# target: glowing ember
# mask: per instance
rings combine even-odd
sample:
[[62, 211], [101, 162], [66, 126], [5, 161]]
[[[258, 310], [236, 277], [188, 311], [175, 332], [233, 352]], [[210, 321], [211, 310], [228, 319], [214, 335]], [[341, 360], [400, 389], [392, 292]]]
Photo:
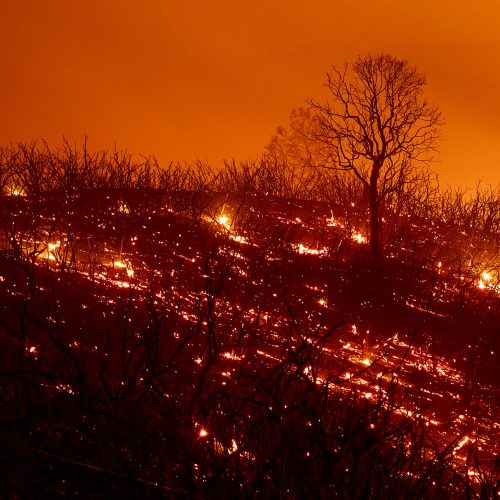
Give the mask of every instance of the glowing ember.
[[202, 438], [206, 438], [209, 434], [207, 430], [203, 428], [201, 428], [199, 432], [199, 437]]

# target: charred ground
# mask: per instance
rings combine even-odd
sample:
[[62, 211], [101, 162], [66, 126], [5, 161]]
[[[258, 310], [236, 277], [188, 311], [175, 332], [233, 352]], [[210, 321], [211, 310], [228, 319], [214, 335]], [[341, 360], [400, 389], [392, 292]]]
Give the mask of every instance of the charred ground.
[[[382, 272], [373, 275], [364, 234], [366, 214], [358, 199], [329, 196], [329, 201], [295, 192], [283, 181], [281, 192], [269, 192], [261, 174], [236, 176], [236, 169], [213, 175], [199, 165], [193, 170], [163, 170], [163, 178], [144, 169], [118, 168], [116, 162], [108, 168], [116, 177], [92, 177], [97, 185], [85, 185], [78, 179], [92, 179], [88, 171], [38, 189], [19, 177], [10, 176], [10, 190], [0, 198], [2, 217], [0, 268], [0, 325], [2, 394], [0, 488], [3, 496], [69, 495], [80, 496], [203, 497], [360, 497], [493, 495], [498, 479], [498, 328], [500, 312], [498, 277], [498, 235], [492, 223], [470, 226], [471, 210], [454, 210], [442, 202], [440, 211], [425, 210], [417, 203], [398, 213], [387, 211], [387, 255]], [[82, 170], [93, 162], [75, 162]], [[48, 172], [38, 180], [54, 179]]]

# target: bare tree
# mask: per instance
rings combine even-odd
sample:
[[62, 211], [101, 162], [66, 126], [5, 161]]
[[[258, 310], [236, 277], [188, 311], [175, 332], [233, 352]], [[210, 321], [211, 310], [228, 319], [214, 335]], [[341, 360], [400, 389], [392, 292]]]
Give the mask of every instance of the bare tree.
[[374, 265], [378, 266], [383, 255], [383, 244], [381, 232], [381, 222], [384, 200], [391, 191], [406, 178], [415, 161], [427, 163], [433, 160], [441, 122], [441, 114], [438, 108], [428, 103], [422, 96], [426, 79], [417, 69], [406, 61], [389, 55], [382, 54], [360, 57], [352, 63], [346, 63], [341, 70], [334, 68], [332, 73], [328, 73], [326, 85], [334, 101], [322, 103], [310, 100], [318, 127], [313, 128], [315, 139], [325, 146], [323, 150], [325, 157], [324, 166], [339, 170], [352, 171], [361, 182], [369, 196], [370, 224], [370, 243]]

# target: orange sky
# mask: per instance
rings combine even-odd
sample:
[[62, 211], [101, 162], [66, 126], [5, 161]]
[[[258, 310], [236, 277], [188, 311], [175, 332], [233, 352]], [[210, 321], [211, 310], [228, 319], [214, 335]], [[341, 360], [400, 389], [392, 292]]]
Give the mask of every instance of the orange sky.
[[443, 182], [473, 185], [478, 178], [497, 186], [500, 182], [500, 2], [496, 0], [461, 1], [441, 0], [307, 0], [150, 0], [138, 1], [82, 0], [24, 0], [1, 3], [0, 12], [0, 143], [46, 138], [52, 144], [60, 143], [63, 135], [72, 140], [81, 140], [86, 132], [92, 149], [117, 146], [133, 152], [155, 153], [161, 161], [198, 157], [218, 164], [222, 158], [245, 158], [259, 153], [277, 126], [286, 124], [291, 108], [303, 105], [306, 97], [321, 97], [325, 73], [331, 65], [367, 52], [387, 52], [408, 59], [428, 75], [427, 97], [441, 107], [446, 121], [438, 168]]

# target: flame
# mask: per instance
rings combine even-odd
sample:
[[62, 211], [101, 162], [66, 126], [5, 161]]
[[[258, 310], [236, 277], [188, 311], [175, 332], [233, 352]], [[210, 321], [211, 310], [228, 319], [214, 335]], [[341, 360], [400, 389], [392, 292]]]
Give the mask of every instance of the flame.
[[230, 451], [230, 453], [233, 453], [237, 451], [238, 447], [237, 443], [236, 443], [235, 439], [232, 439], [232, 443]]
[[487, 283], [491, 282], [493, 279], [493, 277], [491, 273], [489, 272], [484, 271], [483, 273], [482, 271], [481, 278], [482, 280]]
[[239, 361], [243, 359], [243, 357], [237, 355], [232, 352], [225, 352], [223, 355], [224, 358], [232, 360]]
[[299, 245], [293, 245], [294, 250], [300, 254], [311, 255], [323, 255], [327, 252], [327, 248], [325, 247], [324, 247], [320, 249], [307, 247], [301, 243], [297, 244]]
[[28, 353], [36, 357], [38, 354], [38, 347], [33, 345], [28, 347], [25, 349], [29, 352]]
[[13, 196], [18, 196], [22, 197], [27, 196], [27, 193], [21, 188], [15, 187], [11, 187], [10, 190], [10, 195]]
[[341, 226], [341, 224], [334, 218], [333, 211], [331, 211], [331, 217], [327, 218], [329, 217], [326, 218], [326, 223], [328, 227], [334, 227]]
[[54, 254], [55, 250], [60, 247], [61, 243], [60, 241], [55, 241], [57, 242], [51, 242], [47, 243], [45, 250], [41, 253], [40, 258], [43, 258], [52, 261], [56, 260], [56, 256]]
[[469, 441], [474, 442], [474, 440], [471, 440], [467, 435], [462, 438], [454, 449], [453, 451], [455, 452], [459, 450], [465, 446]]
[[488, 288], [491, 289], [497, 293], [500, 293], [500, 286], [498, 283], [498, 278], [491, 272], [483, 271], [480, 276], [477, 283], [477, 287], [482, 290], [484, 290]]
[[[120, 269], [125, 269], [128, 277], [131, 278], [133, 277], [135, 273], [133, 268], [130, 262], [128, 261], [118, 260], [114, 260], [113, 263], [113, 267]], [[124, 285], [126, 288], [130, 284], [126, 283], [128, 284]]]
[[235, 235], [231, 234], [230, 237], [233, 240], [239, 243], [248, 245], [249, 243], [249, 241], [243, 236], [239, 235]]
[[351, 239], [355, 242], [359, 244], [363, 244], [367, 243], [368, 240], [367, 239], [365, 236], [358, 232], [351, 234]]
[[130, 214], [130, 209], [127, 204], [121, 201], [120, 202], [118, 210], [120, 213], [129, 214]]
[[217, 218], [216, 220], [218, 224], [225, 228], [228, 231], [230, 231], [231, 227], [231, 221], [229, 217], [222, 212], [221, 213]]

